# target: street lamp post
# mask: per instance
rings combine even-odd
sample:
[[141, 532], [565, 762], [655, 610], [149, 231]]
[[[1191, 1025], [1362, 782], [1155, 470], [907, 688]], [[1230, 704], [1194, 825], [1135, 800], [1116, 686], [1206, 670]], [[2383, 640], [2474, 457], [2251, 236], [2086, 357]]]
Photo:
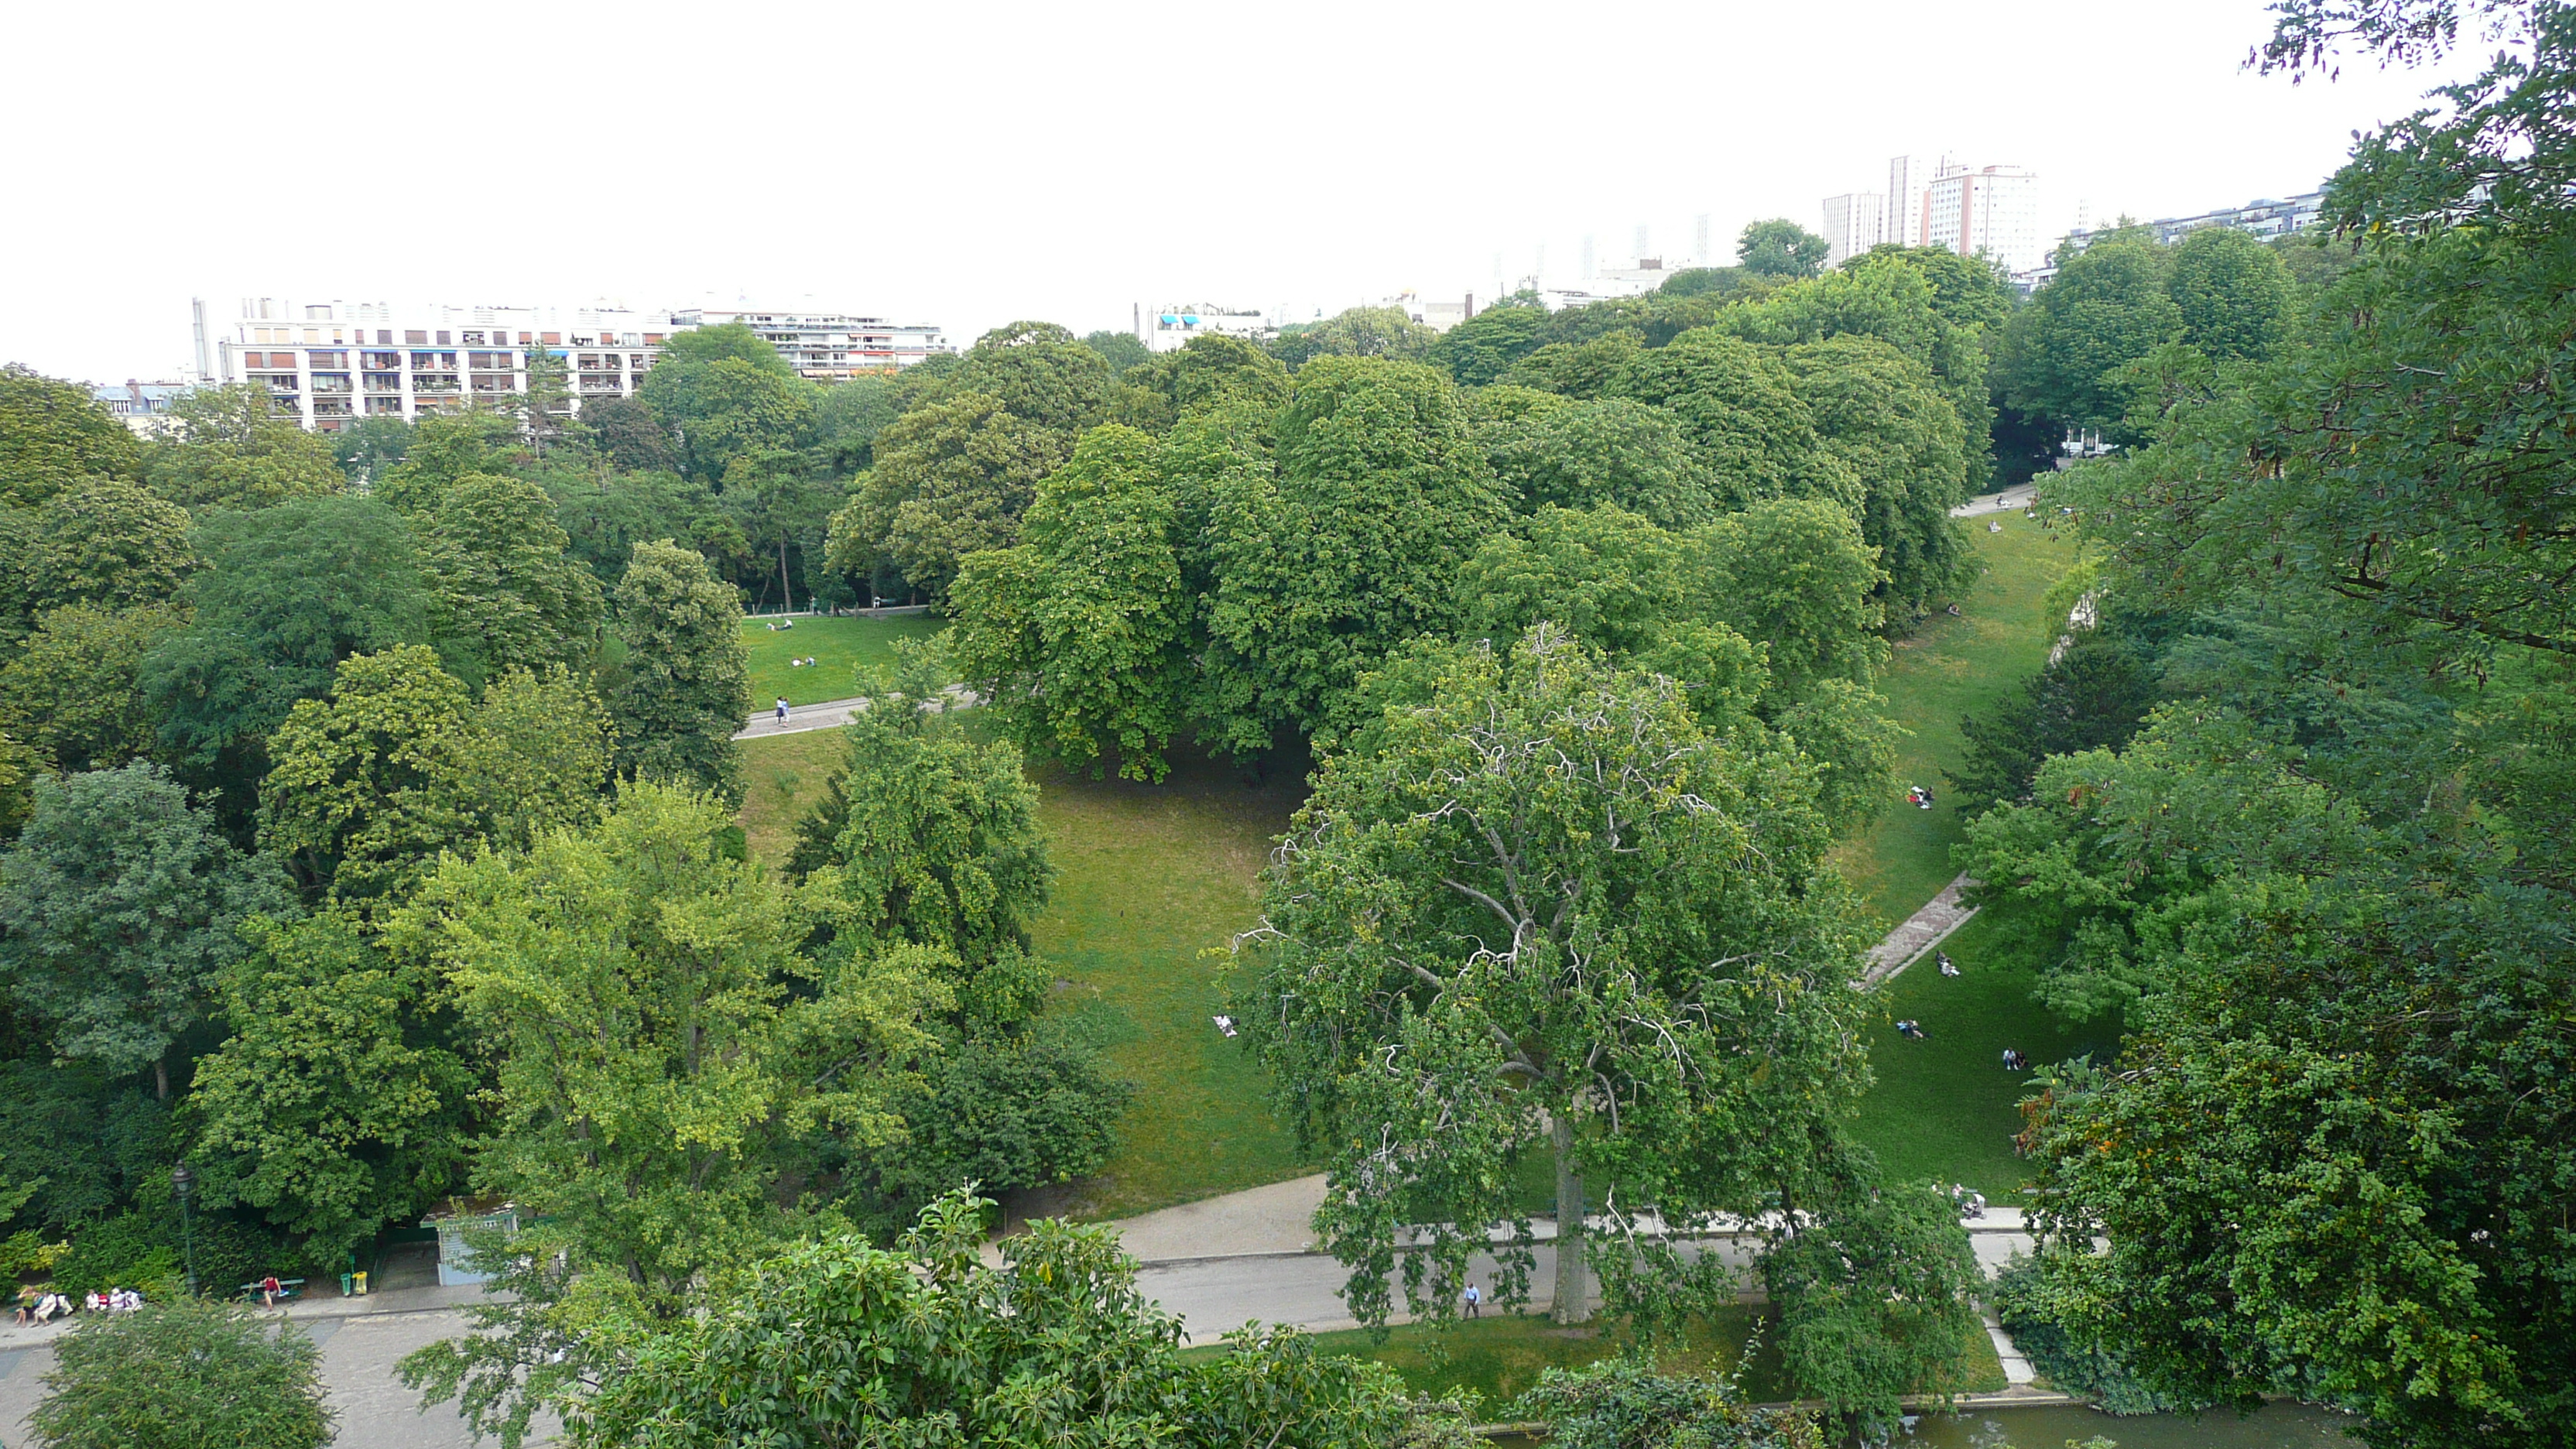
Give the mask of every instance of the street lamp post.
[[182, 1220], [187, 1290], [191, 1298], [199, 1296], [199, 1283], [193, 1255], [193, 1237], [189, 1205], [194, 1179], [193, 1171], [183, 1163], [172, 1169], [172, 1183], [179, 1205]]

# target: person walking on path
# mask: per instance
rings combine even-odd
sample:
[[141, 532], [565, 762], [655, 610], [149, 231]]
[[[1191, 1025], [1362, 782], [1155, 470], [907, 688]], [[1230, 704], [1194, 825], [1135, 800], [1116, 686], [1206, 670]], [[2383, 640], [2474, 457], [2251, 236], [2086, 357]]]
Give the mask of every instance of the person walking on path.
[[788, 701], [783, 697], [777, 697], [775, 708], [775, 716], [778, 722], [784, 723], [789, 719], [790, 709]]
[[1475, 1284], [1469, 1283], [1464, 1290], [1463, 1299], [1466, 1316], [1471, 1319], [1478, 1318], [1481, 1301], [1481, 1292]]

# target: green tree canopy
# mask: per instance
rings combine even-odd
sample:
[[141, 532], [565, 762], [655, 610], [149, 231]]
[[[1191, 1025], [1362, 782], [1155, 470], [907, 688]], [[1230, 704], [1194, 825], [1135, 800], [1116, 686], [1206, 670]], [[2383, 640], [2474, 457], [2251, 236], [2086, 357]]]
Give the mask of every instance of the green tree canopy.
[[262, 508], [287, 500], [344, 493], [348, 483], [326, 439], [304, 430], [294, 419], [277, 414], [264, 387], [253, 383], [194, 389], [174, 400], [169, 412], [174, 427], [149, 445], [144, 473], [154, 491], [195, 513], [216, 509]]
[[1295, 398], [1279, 423], [1276, 476], [1246, 469], [1223, 479], [1206, 531], [1216, 592], [1209, 605], [1200, 713], [1210, 740], [1243, 755], [1269, 748], [1277, 731], [1312, 732], [1332, 721], [1351, 685], [1394, 645], [1424, 632], [1447, 632], [1455, 610], [1448, 580], [1462, 561], [1509, 516], [1450, 380], [1425, 366], [1370, 358], [1325, 357], [1299, 370]]
[[833, 475], [846, 476], [870, 466], [874, 438], [901, 414], [894, 382], [885, 377], [861, 376], [824, 388], [816, 400], [813, 429], [815, 446], [821, 466]]
[[1738, 238], [1738, 262], [1747, 272], [1767, 276], [1812, 277], [1822, 273], [1831, 251], [1827, 241], [1784, 218], [1750, 222]]
[[110, 608], [166, 602], [197, 567], [187, 512], [132, 484], [110, 479], [88, 479], [69, 485], [32, 510], [10, 510], [0, 520], [0, 543], [12, 545], [13, 565], [0, 579], [0, 646], [17, 642], [47, 610], [73, 605], [92, 605]]
[[1482, 386], [1498, 381], [1518, 360], [1538, 348], [1549, 314], [1543, 305], [1506, 302], [1494, 305], [1446, 330], [1429, 348], [1425, 359], [1447, 371], [1461, 386]]
[[818, 389], [795, 372], [770, 344], [739, 323], [676, 332], [636, 394], [674, 440], [673, 451], [685, 475], [705, 481], [719, 480], [735, 456], [762, 449], [793, 449], [803, 446], [811, 432]]
[[698, 1305], [721, 1306], [746, 1267], [793, 1236], [803, 1219], [786, 1180], [819, 1136], [861, 1153], [889, 1144], [901, 1129], [890, 1099], [902, 1084], [894, 1065], [924, 1048], [921, 1013], [944, 1005], [942, 988], [913, 966], [918, 951], [818, 968], [797, 949], [806, 933], [766, 872], [724, 850], [733, 807], [687, 786], [630, 781], [598, 822], [542, 835], [528, 850], [448, 857], [388, 933], [398, 955], [433, 962], [476, 1045], [493, 1063], [494, 1130], [473, 1166], [477, 1188], [509, 1197], [524, 1215], [502, 1279], [512, 1298], [475, 1309], [476, 1332], [413, 1355], [403, 1372], [436, 1399], [462, 1394], [470, 1423], [514, 1443], [539, 1407], [569, 1407], [578, 1383], [621, 1354], [587, 1336], [605, 1323], [672, 1326]]
[[1963, 590], [1976, 576], [1978, 564], [1961, 524], [1950, 511], [1965, 500], [1972, 471], [1980, 471], [1979, 440], [1972, 439], [1931, 371], [1874, 338], [1845, 335], [1790, 347], [1784, 355], [1798, 395], [1808, 407], [1823, 448], [1860, 479], [1864, 490], [1858, 514], [1863, 540], [1874, 549], [1886, 578], [1878, 598], [1890, 616], [1904, 620]]
[[1060, 325], [1023, 320], [986, 332], [970, 350], [953, 378], [957, 390], [989, 395], [1014, 418], [1063, 435], [1068, 449], [1072, 436], [1106, 419], [1114, 377], [1106, 359]]
[[1189, 691], [1189, 601], [1183, 593], [1177, 507], [1161, 476], [1161, 449], [1149, 435], [1114, 423], [1086, 434], [1065, 466], [1039, 484], [1017, 548], [968, 555], [951, 591], [952, 653], [962, 674], [1022, 746], [1098, 774], [1113, 750], [1121, 777], [1160, 781]]
[[2188, 235], [2173, 249], [2169, 289], [2181, 322], [2183, 340], [2214, 360], [2231, 361], [2267, 358], [2287, 337], [2291, 328], [2294, 288], [2288, 268], [2280, 255], [2257, 238], [2229, 227], [2208, 227]]
[[465, 852], [484, 844], [523, 844], [539, 831], [588, 819], [606, 782], [611, 739], [608, 721], [587, 688], [560, 671], [544, 681], [521, 671], [493, 683], [479, 709], [463, 684], [440, 668], [436, 654], [423, 646], [398, 646], [379, 654], [354, 656], [340, 664], [328, 699], [299, 701], [270, 738], [271, 769], [261, 789], [261, 847], [288, 864], [303, 885], [346, 907], [370, 911], [398, 904], [443, 851]]
[[1584, 1231], [1593, 1188], [1613, 1219], [1650, 1203], [1670, 1220], [1803, 1201], [1834, 1159], [1834, 1117], [1868, 1082], [1854, 1028], [1867, 1003], [1848, 987], [1859, 942], [1850, 894], [1820, 862], [1829, 839], [1799, 767], [1704, 735], [1671, 680], [1617, 670], [1548, 625], [1504, 649], [1470, 645], [1446, 656], [1411, 702], [1393, 705], [1326, 758], [1263, 883], [1262, 923], [1242, 942], [1252, 961], [1231, 992], [1285, 1114], [1328, 1168], [1319, 1232], [1353, 1273], [1344, 1297], [1363, 1321], [1385, 1321], [1399, 1230], [1416, 1240], [1400, 1274], [1414, 1314], [1445, 1318], [1492, 1225], [1515, 1224], [1496, 1274], [1501, 1302], [1524, 1300], [1532, 1265], [1525, 1215], [1511, 1200], [1518, 1160], [1535, 1151], [1553, 1159], [1556, 1185], [1556, 1317], [1587, 1317], [1586, 1257], [1597, 1255], [1613, 1305], [1649, 1311], [1687, 1296], [1685, 1265], [1650, 1233]]
[[255, 511], [224, 511], [205, 521], [195, 541], [208, 566], [190, 580], [181, 600], [194, 611], [189, 625], [162, 637], [143, 658], [142, 689], [161, 718], [161, 746], [178, 759], [204, 763], [246, 738], [266, 735], [298, 700], [322, 695], [341, 659], [428, 639], [429, 604], [410, 537], [394, 511], [371, 499], [341, 496], [303, 499]]
[[284, 913], [289, 903], [273, 862], [238, 851], [166, 773], [149, 763], [37, 781], [30, 820], [0, 862], [0, 978], [17, 1008], [37, 1023], [57, 1057], [92, 1061], [113, 1076], [151, 1070], [157, 1095], [167, 1098], [171, 1054], [179, 1039], [205, 1018], [218, 976], [242, 952], [235, 928], [254, 912]]
[[72, 772], [116, 768], [148, 753], [154, 742], [156, 721], [139, 688], [141, 660], [157, 639], [181, 624], [181, 615], [168, 605], [138, 605], [116, 610], [76, 604], [45, 613], [17, 655], [0, 666], [0, 727], [42, 752], [60, 770]]
[[2104, 240], [2070, 260], [2005, 328], [2001, 357], [2003, 392], [2014, 406], [2067, 427], [2106, 430], [2118, 437], [2130, 401], [2120, 371], [2184, 332], [2183, 314], [2166, 291], [2171, 258], [2151, 241]]
[[766, 1264], [742, 1297], [705, 1320], [676, 1324], [640, 1341], [572, 1427], [576, 1444], [681, 1448], [722, 1442], [1024, 1443], [1106, 1446], [1147, 1442], [1182, 1449], [1289, 1443], [1314, 1449], [1436, 1448], [1459, 1440], [1432, 1436], [1390, 1369], [1360, 1359], [1323, 1355], [1293, 1329], [1239, 1331], [1216, 1356], [1182, 1356], [1180, 1322], [1148, 1301], [1113, 1233], [1046, 1220], [1002, 1242], [998, 1267], [981, 1261], [983, 1202], [960, 1193], [936, 1203], [891, 1252], [848, 1237], [801, 1246]]
[[86, 477], [134, 479], [139, 474], [142, 447], [124, 423], [93, 400], [86, 388], [37, 373], [23, 364], [0, 365], [0, 506], [31, 509]]
[[1530, 387], [1577, 399], [1590, 399], [1613, 395], [1617, 380], [1645, 347], [1642, 331], [1624, 328], [1584, 340], [1548, 342], [1522, 357], [1500, 377], [1499, 382]]
[[1290, 388], [1287, 370], [1267, 352], [1244, 339], [1215, 335], [1196, 336], [1176, 351], [1160, 354], [1130, 370], [1119, 385], [1113, 411], [1119, 421], [1155, 433], [1167, 432], [1182, 416], [1197, 410], [1239, 399], [1276, 410], [1286, 402]]
[[333, 1441], [337, 1414], [327, 1405], [318, 1349], [298, 1326], [232, 1306], [183, 1298], [130, 1313], [86, 1315], [54, 1345], [55, 1367], [45, 1378], [46, 1396], [29, 1418], [41, 1449], [120, 1449], [144, 1443], [169, 1449], [321, 1449]]
[[459, 674], [476, 684], [508, 671], [587, 668], [597, 656], [603, 593], [591, 573], [565, 554], [570, 535], [559, 525], [554, 501], [536, 485], [511, 476], [467, 474], [442, 491], [434, 507], [417, 520], [422, 570], [431, 595], [431, 632]]
[[850, 502], [830, 519], [830, 560], [835, 570], [866, 577], [881, 558], [917, 586], [943, 596], [966, 554], [1014, 545], [1036, 484], [1069, 456], [1073, 438], [1007, 411], [998, 396], [963, 390], [904, 416], [877, 436], [875, 466], [860, 482]]
[[741, 611], [737, 591], [717, 579], [700, 556], [666, 541], [637, 544], [632, 561], [613, 595], [614, 632], [627, 649], [625, 676], [608, 703], [617, 734], [617, 774], [683, 781], [733, 799], [739, 792], [740, 750], [731, 737], [744, 726], [750, 710], [747, 655], [740, 634]]
[[323, 913], [293, 922], [254, 917], [243, 925], [248, 951], [223, 977], [220, 1009], [232, 1033], [218, 1050], [199, 1061], [190, 1095], [207, 1206], [247, 1204], [281, 1228], [305, 1238], [309, 1265], [336, 1270], [344, 1253], [369, 1243], [385, 1225], [412, 1221], [454, 1189], [465, 1163], [473, 1074], [432, 1028], [424, 973], [392, 962], [350, 915]]
[[1123, 376], [1129, 369], [1149, 361], [1153, 355], [1143, 342], [1130, 332], [1103, 330], [1095, 330], [1082, 337], [1083, 343], [1102, 356], [1109, 365], [1113, 377]]
[[1610, 383], [1610, 394], [1662, 407], [1675, 416], [1712, 473], [1717, 497], [1731, 510], [1765, 499], [1821, 495], [1856, 504], [1858, 487], [1845, 465], [1821, 451], [1811, 410], [1798, 396], [1795, 378], [1777, 352], [1707, 328], [1684, 334], [1665, 347], [1636, 353]]
[[370, 482], [402, 461], [415, 435], [414, 424], [397, 415], [375, 414], [355, 419], [329, 439], [334, 458], [353, 484]]
[[1318, 356], [1380, 357], [1398, 360], [1421, 360], [1427, 356], [1438, 335], [1422, 324], [1414, 322], [1402, 308], [1358, 306], [1317, 322], [1284, 328], [1272, 345], [1272, 351], [1291, 367], [1297, 367]]
[[1627, 399], [1605, 399], [1535, 412], [1488, 432], [1489, 453], [1499, 484], [1513, 492], [1521, 509], [1533, 511], [1548, 504], [1576, 510], [1607, 504], [1635, 513], [1673, 530], [1706, 522], [1720, 512], [1707, 468], [1672, 413]]
[[420, 517], [434, 512], [449, 489], [468, 476], [509, 473], [520, 437], [518, 424], [505, 414], [481, 409], [423, 417], [417, 425], [402, 458], [371, 485], [371, 494], [407, 516]]

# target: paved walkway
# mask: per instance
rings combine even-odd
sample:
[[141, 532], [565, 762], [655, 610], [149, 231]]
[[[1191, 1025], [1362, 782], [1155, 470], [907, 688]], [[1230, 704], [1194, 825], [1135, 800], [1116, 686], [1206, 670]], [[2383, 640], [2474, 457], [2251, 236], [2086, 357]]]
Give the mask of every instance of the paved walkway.
[[1926, 904], [1901, 923], [1867, 953], [1865, 969], [1857, 984], [1864, 988], [1880, 984], [1925, 955], [1974, 916], [1979, 909], [1962, 903], [1962, 892], [1978, 884], [1964, 871]]
[[[855, 714], [869, 707], [868, 697], [854, 697], [801, 706], [791, 706], [787, 717], [781, 720], [774, 709], [750, 716], [744, 729], [732, 736], [738, 740], [838, 728], [847, 725]], [[950, 685], [943, 692], [945, 699], [937, 708], [970, 707], [978, 702], [977, 696], [962, 685]]]

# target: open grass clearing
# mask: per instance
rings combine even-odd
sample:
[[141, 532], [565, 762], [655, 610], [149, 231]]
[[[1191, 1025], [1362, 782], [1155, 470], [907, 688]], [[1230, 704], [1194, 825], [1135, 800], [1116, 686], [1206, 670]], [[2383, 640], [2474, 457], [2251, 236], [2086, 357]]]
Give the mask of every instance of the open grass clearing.
[[[1972, 919], [1944, 944], [1962, 975], [1945, 979], [1927, 957], [1881, 988], [1888, 1018], [1870, 1024], [1869, 1049], [1875, 1081], [1851, 1124], [1853, 1138], [1876, 1153], [1890, 1181], [1927, 1180], [1971, 1186], [1997, 1206], [2023, 1206], [2020, 1188], [2029, 1175], [2012, 1142], [2023, 1123], [2017, 1103], [2037, 1088], [2032, 1072], [2006, 1070], [2001, 1058], [2007, 1046], [2044, 1065], [2088, 1054], [2104, 1062], [2117, 1052], [2120, 1031], [2116, 1017], [2082, 1024], [2063, 1021], [2033, 1000], [2034, 963], [2002, 946], [1994, 917], [1989, 912]], [[1894, 1031], [1894, 1019], [1919, 1021], [1927, 1039], [1910, 1040]]]
[[[1094, 1218], [1118, 1217], [1292, 1178], [1314, 1169], [1297, 1155], [1293, 1137], [1266, 1109], [1267, 1081], [1239, 1039], [1225, 1039], [1214, 1026], [1226, 941], [1254, 922], [1256, 876], [1304, 789], [1302, 760], [1250, 786], [1239, 772], [1200, 758], [1182, 757], [1163, 786], [1099, 780], [1037, 767], [1041, 814], [1058, 872], [1051, 905], [1034, 927], [1035, 946], [1055, 965], [1062, 983], [1054, 1010], [1102, 1049], [1138, 1091], [1119, 1127], [1117, 1154], [1102, 1173], [1013, 1208]], [[819, 795], [839, 761], [841, 732], [828, 730], [745, 740], [746, 801], [741, 817], [753, 858], [777, 865], [792, 847], [795, 823]]]
[[[1376, 1359], [1393, 1367], [1411, 1391], [1446, 1400], [1468, 1391], [1479, 1396], [1482, 1415], [1499, 1417], [1551, 1367], [1574, 1369], [1634, 1349], [1635, 1339], [1623, 1324], [1607, 1321], [1573, 1327], [1559, 1326], [1542, 1315], [1494, 1312], [1474, 1321], [1397, 1326], [1378, 1344], [1365, 1329], [1314, 1334], [1318, 1352]], [[1669, 1373], [1734, 1372], [1762, 1320], [1758, 1308], [1737, 1306], [1688, 1322], [1678, 1339], [1656, 1352], [1658, 1366]], [[1775, 1350], [1764, 1341], [1738, 1379], [1738, 1388], [1749, 1402], [1777, 1402], [1795, 1397]], [[2003, 1389], [2006, 1379], [1989, 1340], [1981, 1330], [1974, 1334], [1968, 1381], [1956, 1391], [1985, 1392]], [[1191, 1352], [1208, 1355], [1226, 1350], [1209, 1346]]]
[[[796, 616], [792, 628], [776, 628], [782, 618], [744, 618], [741, 628], [749, 660], [749, 690], [754, 710], [764, 710], [782, 695], [795, 707], [850, 697], [862, 692], [856, 676], [857, 669], [890, 670], [894, 660], [891, 645], [898, 638], [927, 638], [945, 627], [947, 621], [932, 614], [878, 617]], [[813, 666], [792, 666], [791, 659], [815, 658]]]
[[2002, 514], [2003, 532], [1988, 533], [1985, 517], [1966, 522], [1987, 572], [1967, 593], [1959, 618], [1937, 613], [1897, 646], [1876, 687], [1888, 699], [1890, 716], [1913, 733], [1900, 745], [1897, 790], [1918, 783], [1934, 791], [1936, 806], [1927, 812], [1896, 797], [1866, 831], [1836, 851], [1835, 861], [1865, 898], [1881, 930], [1892, 927], [1928, 901], [1956, 874], [1949, 847], [1964, 837], [1960, 800], [1947, 788], [1946, 772], [1964, 759], [1961, 717], [1981, 713], [2041, 669], [2057, 631], [2042, 601], [2073, 559], [2070, 535], [2013, 514]]

